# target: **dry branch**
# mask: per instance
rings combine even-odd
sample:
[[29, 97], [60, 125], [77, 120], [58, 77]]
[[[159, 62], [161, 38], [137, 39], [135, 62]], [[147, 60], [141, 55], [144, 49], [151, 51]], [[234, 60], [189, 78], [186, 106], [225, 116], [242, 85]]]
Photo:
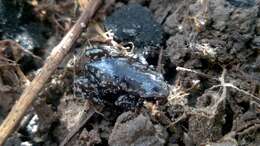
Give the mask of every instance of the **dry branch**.
[[88, 105], [88, 108], [90, 109], [86, 109], [83, 114], [81, 118], [81, 121], [75, 125], [72, 129], [73, 130], [69, 132], [64, 139], [60, 144], [59, 146], [63, 146], [67, 145], [68, 142], [80, 131], [93, 115], [95, 115], [95, 113], [99, 113], [103, 108], [102, 106], [97, 107], [97, 110], [92, 104], [92, 103]]
[[98, 8], [101, 4], [103, 0], [86, 0], [86, 5], [85, 9], [78, 20], [57, 46], [53, 49], [50, 55], [47, 59], [44, 65], [41, 70], [30, 84], [30, 85], [26, 87], [21, 96], [12, 109], [6, 118], [3, 122], [0, 127], [0, 145], [2, 146], [8, 137], [15, 129], [15, 128], [19, 123], [32, 103], [51, 75], [56, 69], [62, 61], [63, 59], [69, 51], [71, 47], [76, 40], [83, 29], [87, 24], [93, 16]]

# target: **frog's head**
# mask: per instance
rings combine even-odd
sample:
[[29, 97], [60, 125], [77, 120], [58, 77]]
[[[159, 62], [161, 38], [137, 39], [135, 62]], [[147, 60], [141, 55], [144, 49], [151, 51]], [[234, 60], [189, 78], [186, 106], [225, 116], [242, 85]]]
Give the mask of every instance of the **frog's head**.
[[165, 82], [161, 81], [163, 82], [157, 81], [153, 81], [155, 82], [144, 82], [141, 84], [143, 91], [144, 92], [140, 93], [141, 97], [148, 101], [161, 100], [165, 100], [169, 95], [169, 89], [168, 85]]

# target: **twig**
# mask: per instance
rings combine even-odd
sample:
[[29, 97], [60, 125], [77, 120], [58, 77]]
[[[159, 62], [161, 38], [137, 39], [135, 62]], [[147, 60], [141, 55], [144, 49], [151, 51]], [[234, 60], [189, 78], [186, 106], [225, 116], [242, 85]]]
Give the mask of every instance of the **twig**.
[[219, 80], [221, 83], [219, 84], [223, 85], [223, 88], [222, 92], [219, 99], [219, 97], [217, 97], [214, 99], [215, 101], [214, 105], [209, 108], [211, 108], [210, 112], [211, 111], [214, 113], [211, 115], [216, 115], [217, 110], [219, 105], [224, 101], [226, 100], [227, 94], [227, 88], [228, 87], [224, 86], [226, 84], [225, 79], [226, 73], [226, 69], [224, 68], [222, 73], [219, 79]]
[[91, 108], [86, 111], [84, 111], [84, 115], [83, 115], [84, 117], [80, 123], [74, 126], [72, 130], [64, 139], [59, 146], [65, 146], [73, 137], [75, 135], [80, 131], [87, 122], [95, 113], [99, 113], [102, 109], [102, 107], [96, 111], [96, 109], [92, 106]]
[[181, 71], [194, 73], [207, 78], [209, 79], [213, 79], [214, 80], [219, 81], [219, 79], [211, 76], [204, 73], [199, 72], [194, 70], [182, 67], [179, 67], [179, 65], [176, 69], [177, 71]]
[[[8, 63], [3, 63], [2, 65], [0, 61], [0, 70], [1, 68], [5, 68], [9, 69], [10, 68], [14, 68], [17, 74], [21, 79], [24, 83], [26, 87], [30, 82], [30, 80], [25, 76], [20, 67], [17, 63], [16, 65], [16, 62]], [[8, 61], [10, 59], [7, 59], [4, 61]], [[1, 58], [0, 56], [0, 60], [1, 62]]]
[[173, 127], [174, 126], [178, 123], [184, 119], [188, 118], [187, 117], [187, 115], [188, 114], [184, 113], [173, 122], [168, 125], [167, 124], [167, 128]]
[[238, 135], [243, 135], [241, 136], [248, 134], [249, 134], [250, 131], [258, 131], [256, 130], [260, 128], [260, 124], [256, 124], [258, 123], [255, 124], [241, 132], [235, 133]]
[[160, 51], [158, 57], [157, 67], [157, 71], [161, 73], [162, 73], [162, 61], [163, 53], [163, 49], [161, 46]]
[[50, 55], [47, 59], [46, 62], [39, 73], [36, 76], [29, 86], [26, 87], [21, 96], [12, 109], [6, 118], [3, 122], [0, 127], [0, 145], [2, 146], [8, 137], [15, 129], [25, 114], [27, 110], [31, 105], [32, 103], [51, 75], [59, 65], [62, 61], [63, 59], [70, 50], [71, 47], [76, 40], [83, 29], [87, 24], [93, 16], [98, 8], [101, 4], [103, 0], [88, 0], [87, 6], [86, 7], [84, 11], [81, 15], [80, 17], [71, 29], [64, 37], [61, 41], [52, 51]]
[[35, 55], [31, 52], [21, 46], [21, 45], [14, 41], [9, 39], [4, 40], [0, 41], [0, 46], [5, 46], [5, 45], [9, 46], [9, 44], [12, 48], [14, 46], [18, 48], [16, 49], [21, 49], [19, 50], [29, 54], [30, 55], [34, 58], [38, 60], [42, 63], [43, 61], [41, 57], [40, 59], [40, 57]]
[[248, 96], [259, 104], [260, 104], [260, 98], [255, 96], [252, 94], [251, 94], [248, 92], [242, 89], [241, 89], [230, 83], [226, 83], [223, 85], [216, 85], [210, 88], [211, 89], [217, 88], [220, 87], [229, 87], [234, 89], [242, 93], [243, 93]]
[[227, 83], [224, 81], [224, 77], [226, 70], [224, 69], [223, 73], [220, 79], [221, 83], [222, 84], [212, 86], [210, 89], [218, 88], [219, 87], [223, 87], [225, 90], [223, 90], [224, 93], [224, 91], [226, 92], [226, 88], [229, 87], [234, 89], [250, 97], [256, 102], [257, 102], [259, 107], [260, 102], [260, 98], [255, 96], [244, 90], [237, 87], [231, 83]]

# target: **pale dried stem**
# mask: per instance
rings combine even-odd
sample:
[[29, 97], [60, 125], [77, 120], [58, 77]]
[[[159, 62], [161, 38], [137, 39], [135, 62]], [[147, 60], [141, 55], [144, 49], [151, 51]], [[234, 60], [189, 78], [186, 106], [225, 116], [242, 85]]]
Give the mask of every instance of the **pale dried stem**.
[[[212, 118], [213, 118], [216, 113], [219, 106], [222, 102], [225, 102], [227, 94], [227, 87], [232, 88], [246, 95], [259, 104], [257, 104], [259, 107], [260, 103], [260, 98], [259, 98], [248, 92], [237, 87], [231, 83], [227, 83], [225, 80], [226, 73], [226, 69], [223, 69], [223, 71], [221, 75], [218, 79], [210, 76], [206, 74], [193, 70], [186, 68], [181, 67], [177, 67], [176, 71], [181, 71], [194, 73], [211, 79], [216, 80], [220, 82], [220, 84], [212, 86], [210, 89], [211, 90], [217, 88], [222, 88], [222, 94], [221, 92], [220, 96], [217, 96], [213, 99], [215, 100], [213, 105], [209, 107], [205, 108], [194, 109], [195, 113], [206, 113], [207, 117]], [[190, 111], [189, 109], [188, 111]]]

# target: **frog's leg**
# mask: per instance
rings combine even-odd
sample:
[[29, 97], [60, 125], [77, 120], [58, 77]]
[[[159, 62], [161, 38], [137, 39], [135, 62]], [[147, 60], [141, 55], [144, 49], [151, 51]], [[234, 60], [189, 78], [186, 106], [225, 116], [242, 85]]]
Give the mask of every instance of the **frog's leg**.
[[79, 77], [78, 79], [74, 80], [74, 86], [73, 86], [75, 93], [77, 96], [81, 96], [81, 97], [93, 100], [94, 102], [99, 104], [103, 104], [104, 101], [102, 99], [99, 95], [99, 92], [95, 84], [97, 83], [94, 83], [90, 80], [91, 76], [90, 78], [86, 77]]

